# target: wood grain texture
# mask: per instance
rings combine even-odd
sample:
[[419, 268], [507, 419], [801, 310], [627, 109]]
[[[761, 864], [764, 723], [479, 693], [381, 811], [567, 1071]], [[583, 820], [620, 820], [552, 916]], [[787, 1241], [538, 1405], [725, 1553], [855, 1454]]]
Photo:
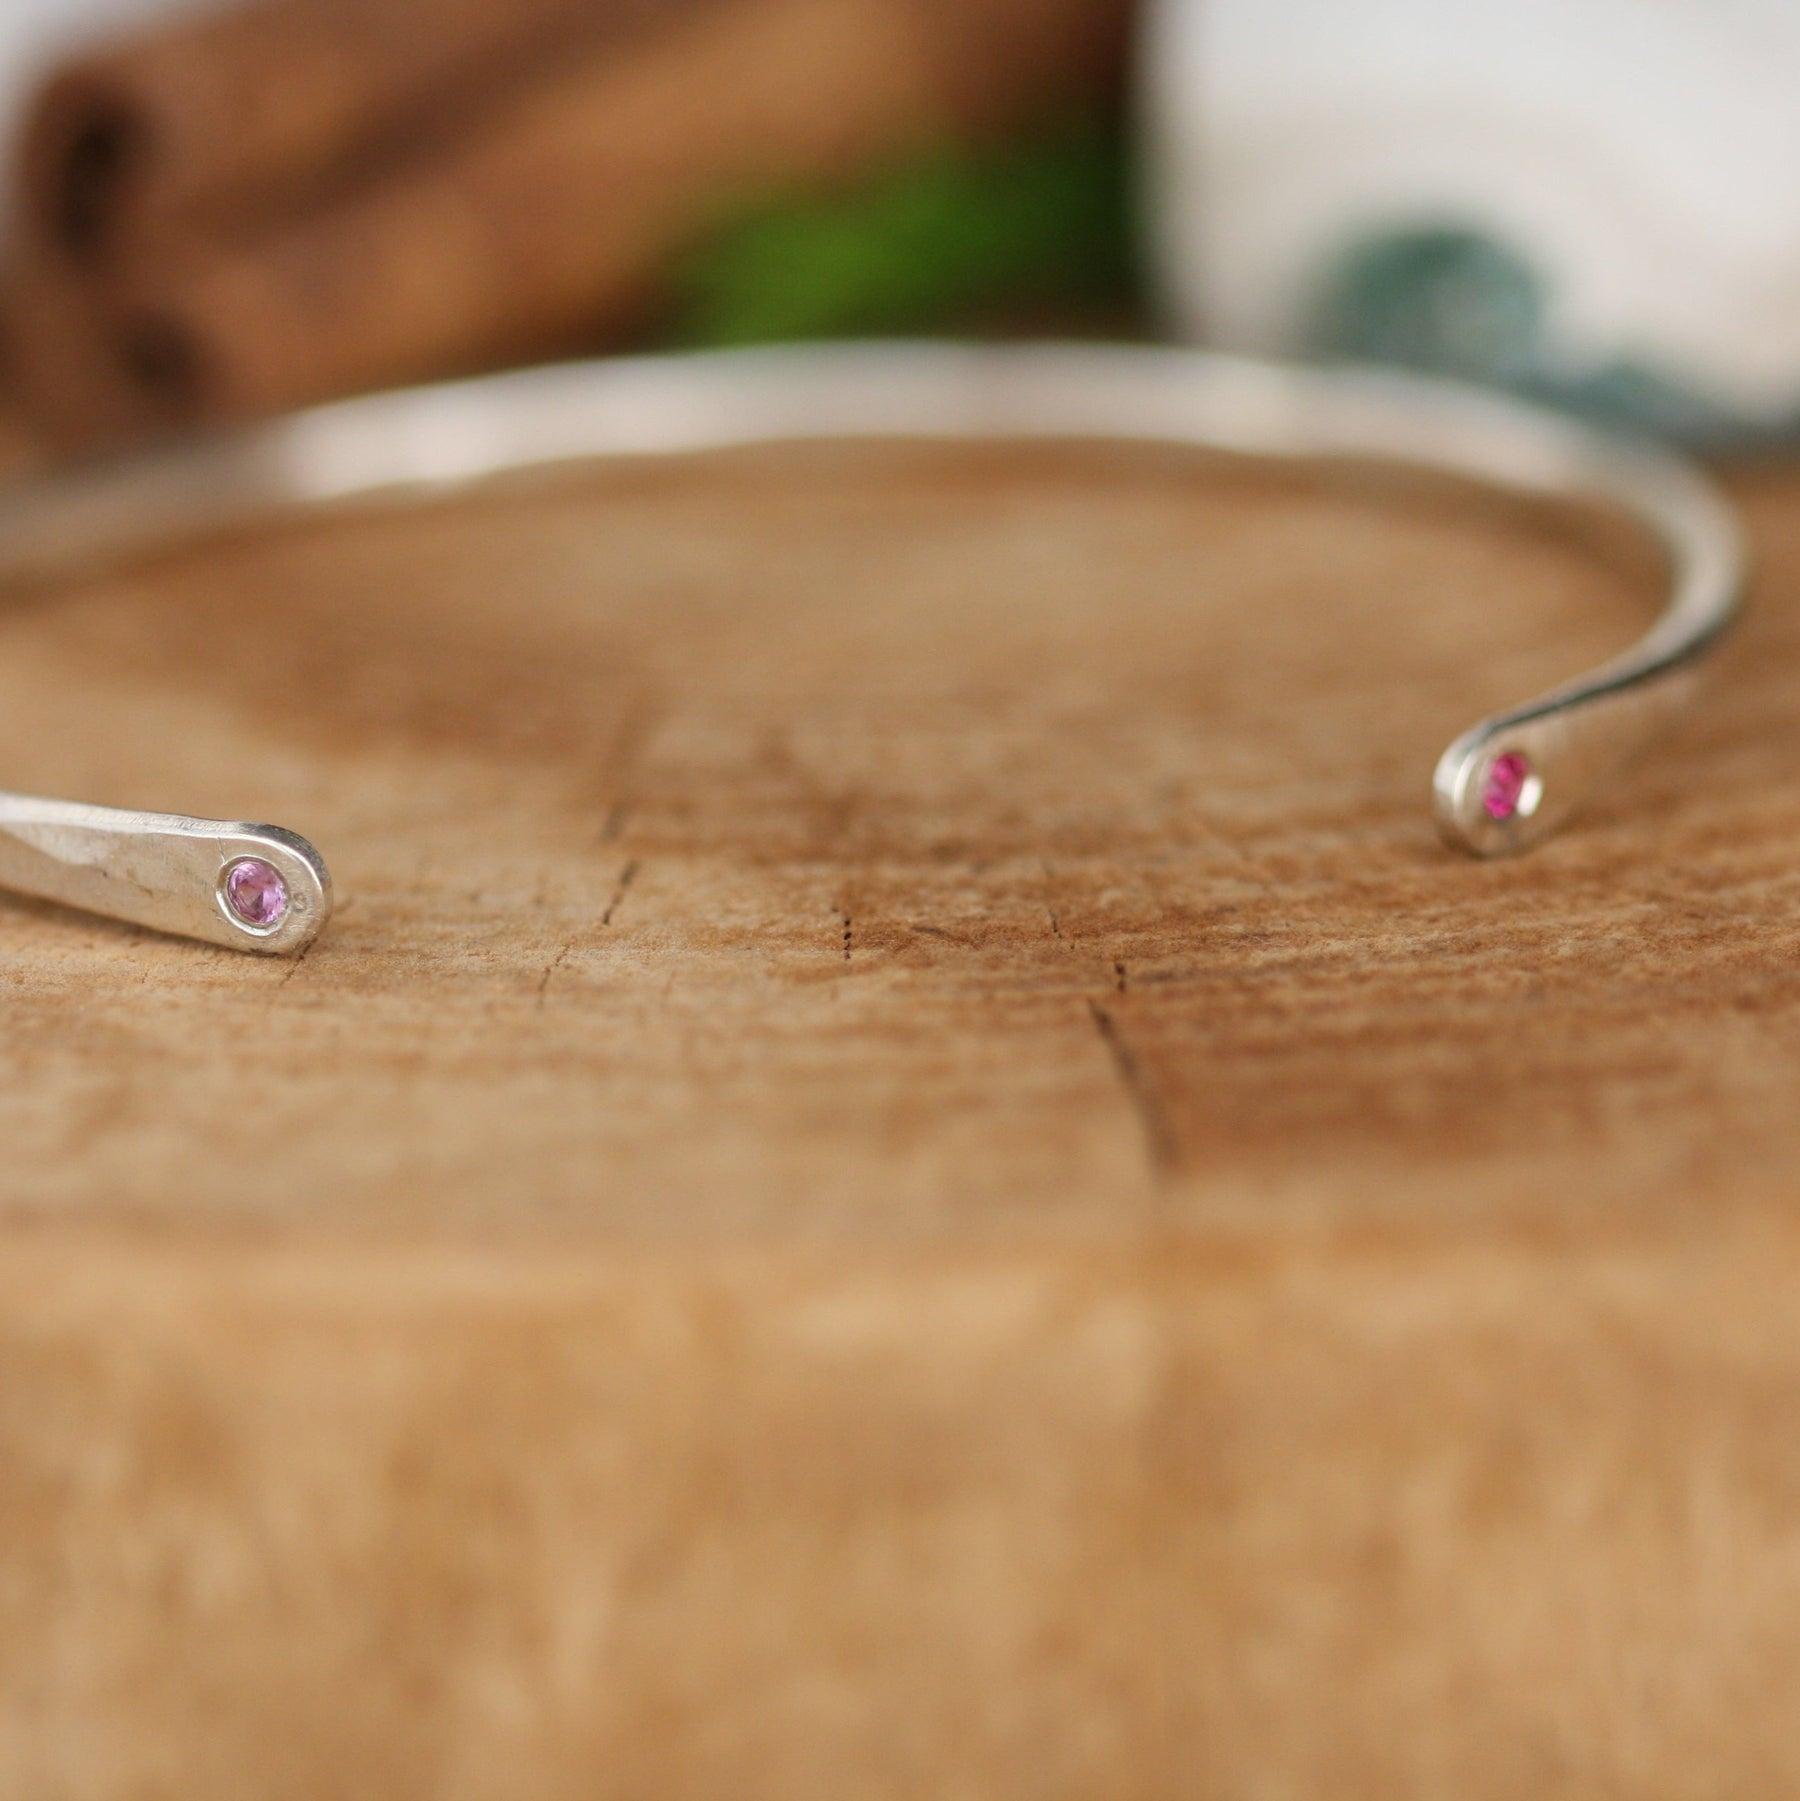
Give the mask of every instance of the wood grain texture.
[[325, 847], [344, 902], [330, 934], [299, 964], [258, 963], [15, 901], [0, 911], [0, 1797], [1017, 1797], [1767, 1796], [1800, 1786], [1800, 1328], [1799, 627], [1783, 596], [1800, 566], [1800, 480], [1742, 479], [1766, 567], [1761, 601], [1691, 728], [1559, 839], [1520, 861], [1477, 865], [1438, 848], [1426, 805], [1432, 759], [1457, 729], [1628, 641], [1651, 591], [1644, 567], [1601, 532], [1493, 502], [1273, 478], [1158, 450], [787, 449], [587, 472], [438, 508], [273, 529], [12, 603], [0, 620], [0, 765], [16, 788], [287, 823]]

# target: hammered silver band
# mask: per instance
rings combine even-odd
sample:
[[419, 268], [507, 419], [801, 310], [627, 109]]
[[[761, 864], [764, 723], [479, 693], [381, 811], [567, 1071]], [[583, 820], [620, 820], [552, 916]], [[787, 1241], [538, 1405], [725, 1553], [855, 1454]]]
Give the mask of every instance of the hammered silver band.
[[[1261, 458], [1368, 459], [1441, 471], [1529, 496], [1610, 504], [1649, 529], [1665, 551], [1670, 580], [1662, 612], [1636, 645], [1594, 671], [1465, 731], [1443, 752], [1434, 779], [1435, 820], [1448, 843], [1482, 857], [1522, 849], [1550, 832], [1688, 698], [1699, 664], [1738, 610], [1744, 558], [1733, 516], [1710, 482], [1679, 457], [1489, 394], [1384, 371], [1291, 369], [1177, 349], [1076, 345], [883, 344], [759, 349], [567, 365], [349, 401], [204, 442], [16, 485], [0, 497], [0, 579], [56, 575], [271, 514], [366, 496], [432, 495], [505, 472], [604, 456], [669, 454], [802, 438], [1091, 438], [1157, 441]], [[331, 886], [322, 857], [305, 839], [278, 829], [0, 794], [0, 887], [238, 950], [295, 954], [313, 940], [329, 918]]]

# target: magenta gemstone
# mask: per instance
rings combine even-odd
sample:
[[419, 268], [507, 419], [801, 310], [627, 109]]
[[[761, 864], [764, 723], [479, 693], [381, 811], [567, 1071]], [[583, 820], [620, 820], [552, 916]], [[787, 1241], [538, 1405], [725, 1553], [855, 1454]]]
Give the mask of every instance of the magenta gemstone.
[[246, 925], [259, 928], [268, 928], [278, 923], [288, 910], [288, 894], [285, 881], [274, 867], [262, 859], [246, 857], [232, 865], [225, 878], [224, 891], [228, 905], [233, 914]]
[[1509, 752], [1495, 758], [1489, 769], [1483, 795], [1483, 804], [1488, 815], [1497, 821], [1509, 820], [1517, 814], [1525, 788], [1532, 777], [1532, 767], [1528, 758], [1518, 752]]

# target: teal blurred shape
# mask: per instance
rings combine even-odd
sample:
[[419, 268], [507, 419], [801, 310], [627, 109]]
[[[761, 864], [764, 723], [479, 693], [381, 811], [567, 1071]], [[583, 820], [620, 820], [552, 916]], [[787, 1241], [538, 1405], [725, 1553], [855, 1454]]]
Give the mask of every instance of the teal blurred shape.
[[1381, 233], [1355, 242], [1328, 272], [1315, 305], [1311, 339], [1318, 353], [1398, 364], [1492, 382], [1527, 379], [1538, 365], [1547, 301], [1545, 282], [1524, 258], [1479, 232], [1449, 225]]
[[1791, 440], [1800, 421], [1778, 430], [1746, 421], [1702, 399], [1675, 376], [1624, 357], [1584, 366], [1555, 337], [1552, 321], [1553, 279], [1518, 250], [1485, 231], [1454, 223], [1426, 223], [1373, 230], [1358, 238], [1327, 267], [1309, 314], [1307, 349], [1316, 357], [1387, 363], [1507, 388], [1608, 424], [1711, 447]]

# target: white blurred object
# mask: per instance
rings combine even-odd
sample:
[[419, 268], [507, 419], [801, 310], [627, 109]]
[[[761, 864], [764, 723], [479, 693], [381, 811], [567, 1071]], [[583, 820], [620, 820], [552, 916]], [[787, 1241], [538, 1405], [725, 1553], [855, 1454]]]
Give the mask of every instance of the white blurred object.
[[11, 148], [20, 124], [20, 111], [37, 79], [57, 55], [112, 26], [157, 15], [196, 9], [196, 0], [0, 0], [0, 142]]
[[[1708, 413], [1756, 430], [1800, 421], [1800, 8], [1791, 0], [1302, 0], [1150, 0], [1146, 71], [1149, 219], [1161, 288], [1177, 330], [1230, 348], [1291, 353], [1365, 332], [1404, 355], [1409, 324], [1329, 317], [1375, 246], [1485, 244], [1530, 287], [1530, 347], [1516, 341], [1524, 321], [1501, 319], [1499, 361], [1529, 356], [1543, 386], [1665, 389]], [[1409, 360], [1457, 362], [1430, 344]], [[1421, 331], [1457, 328], [1439, 315]]]

